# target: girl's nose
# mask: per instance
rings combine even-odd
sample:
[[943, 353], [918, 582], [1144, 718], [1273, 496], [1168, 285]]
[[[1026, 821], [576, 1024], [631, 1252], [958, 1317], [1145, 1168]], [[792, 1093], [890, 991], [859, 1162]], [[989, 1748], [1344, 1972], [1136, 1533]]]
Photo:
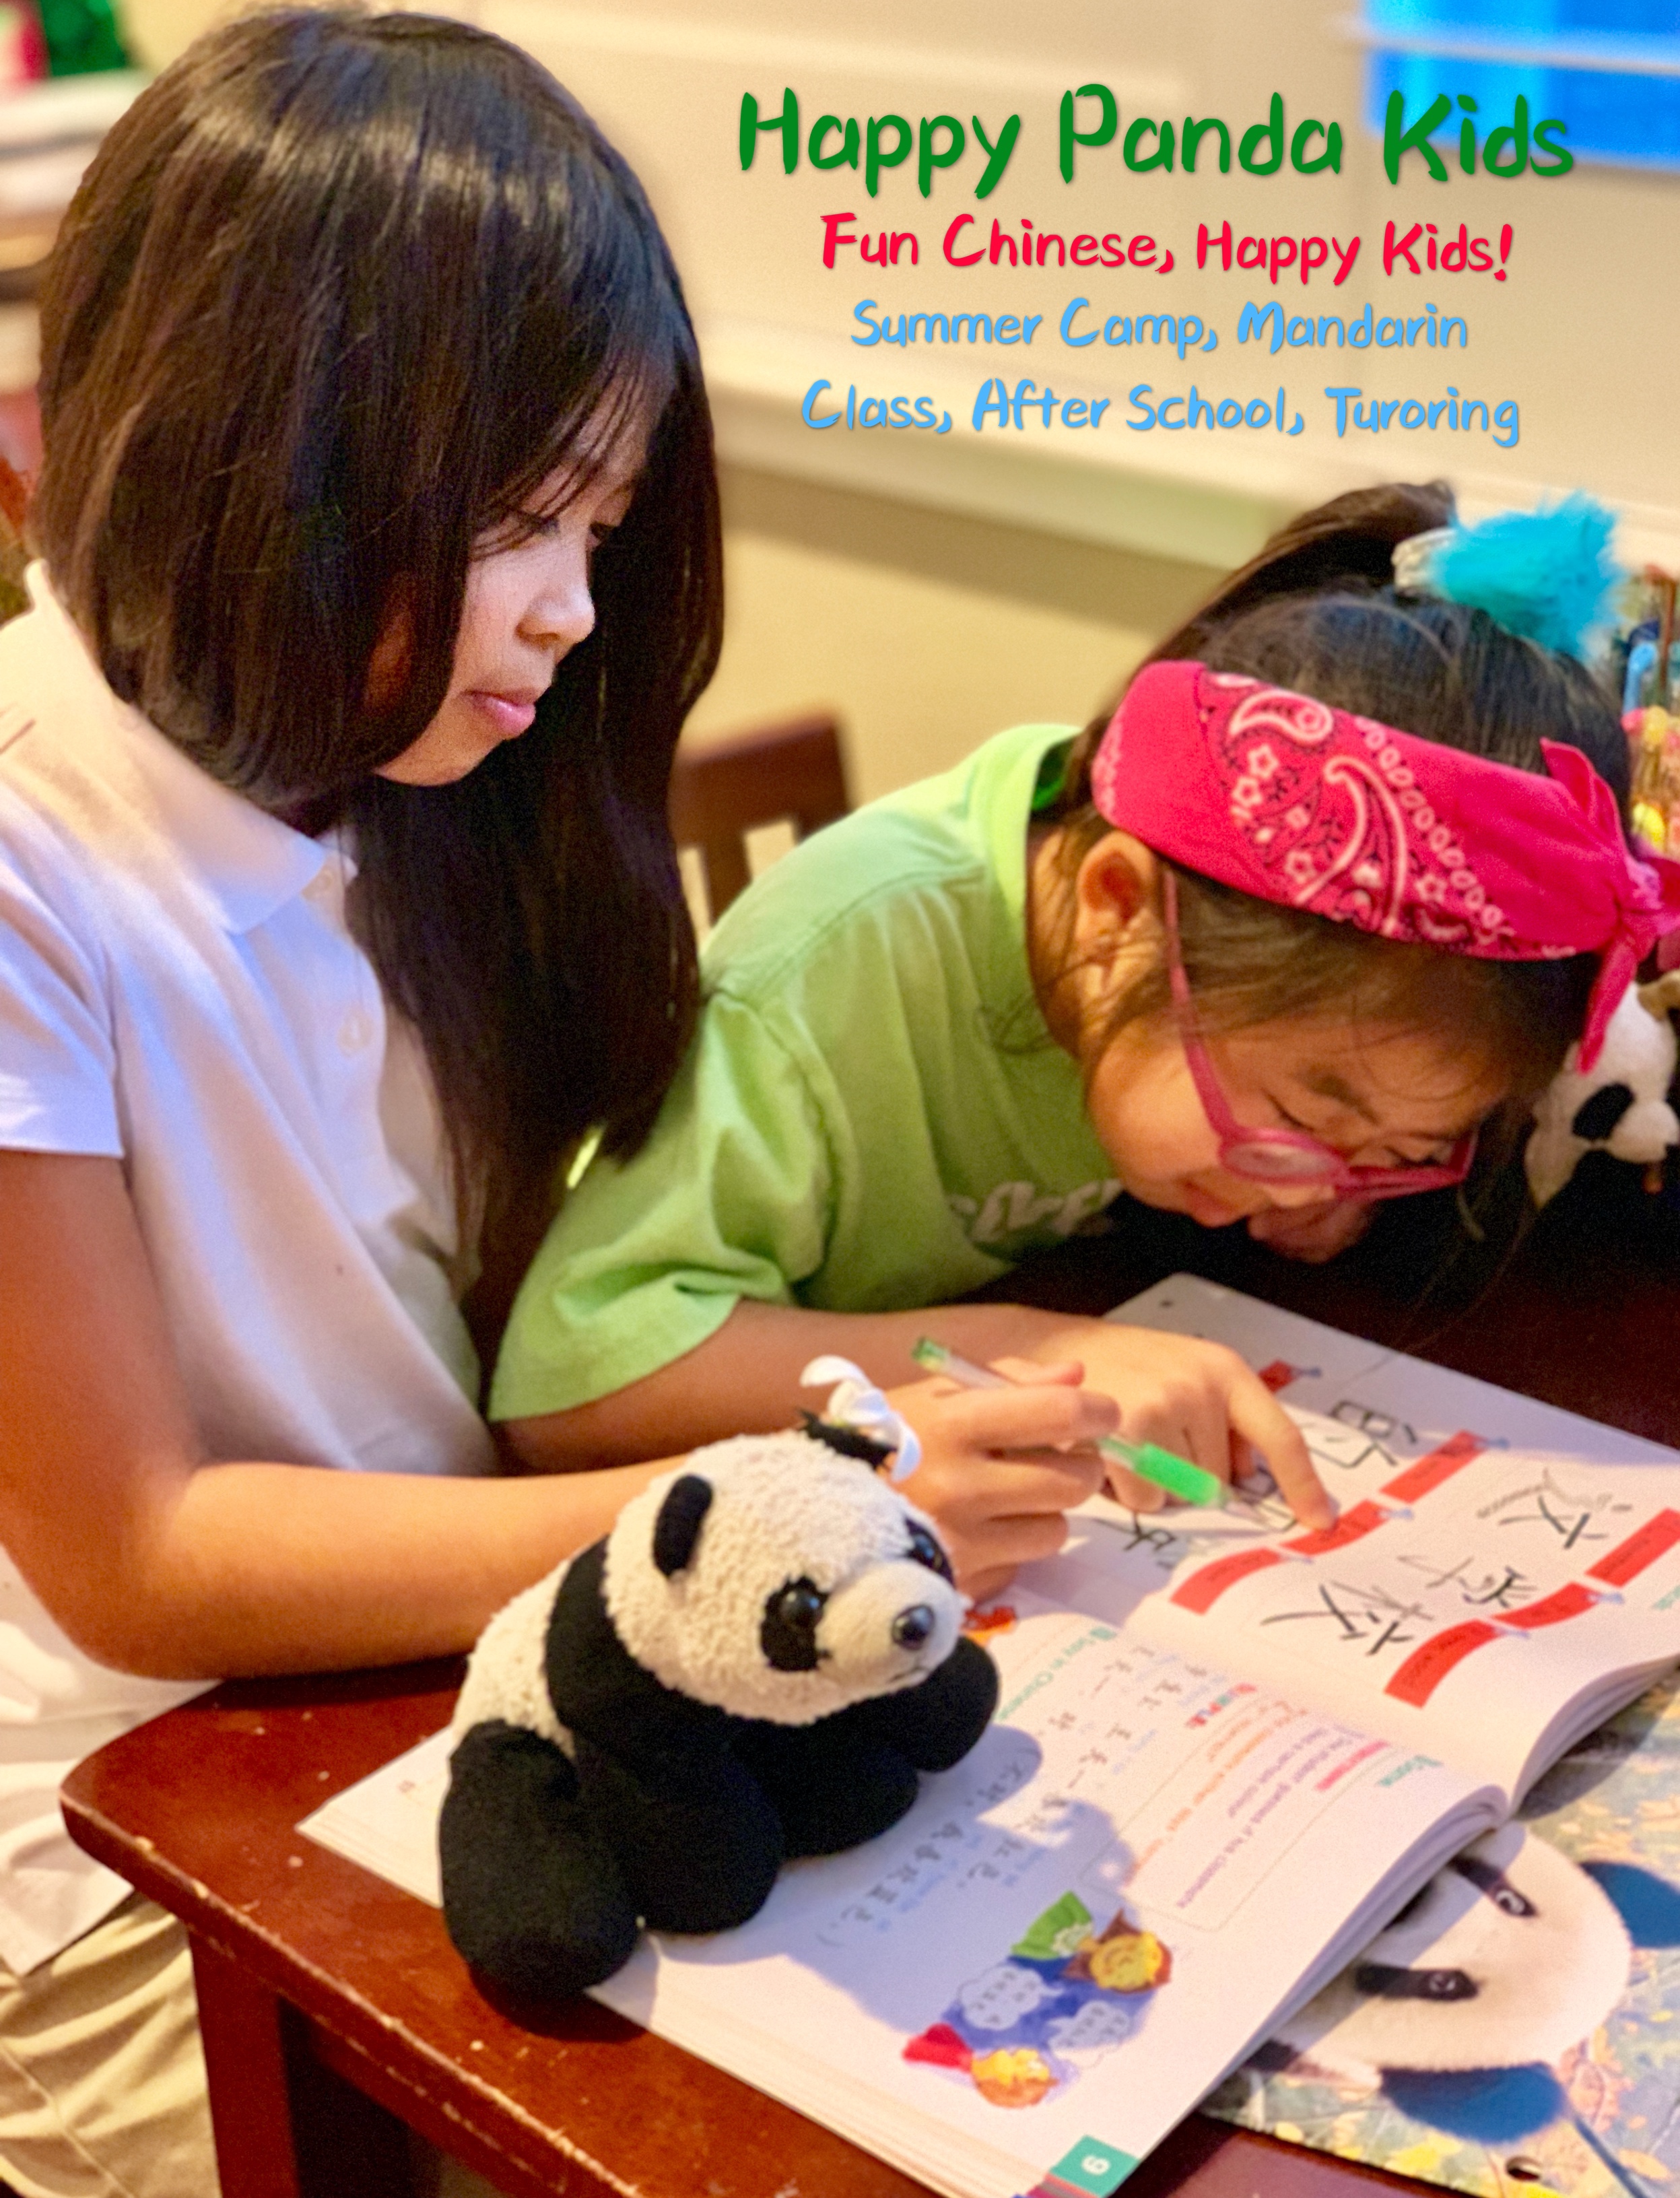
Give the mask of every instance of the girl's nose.
[[587, 555], [578, 554], [557, 562], [545, 575], [543, 584], [532, 599], [520, 622], [520, 631], [526, 639], [561, 657], [588, 638], [595, 625], [596, 613], [590, 587]]

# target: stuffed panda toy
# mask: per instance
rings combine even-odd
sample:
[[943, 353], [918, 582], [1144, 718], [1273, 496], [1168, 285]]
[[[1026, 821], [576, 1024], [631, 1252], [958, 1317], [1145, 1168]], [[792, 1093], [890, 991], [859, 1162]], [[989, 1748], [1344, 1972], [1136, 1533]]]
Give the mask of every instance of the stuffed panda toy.
[[641, 1928], [706, 1933], [742, 1923], [760, 1909], [785, 1858], [837, 1852], [880, 1834], [911, 1807], [921, 1772], [950, 1767], [978, 1742], [996, 1706], [998, 1680], [989, 1655], [960, 1632], [966, 1607], [931, 1524], [862, 1459], [808, 1433], [739, 1438], [700, 1450], [628, 1503], [607, 1536], [517, 1597], [492, 1620], [473, 1653], [454, 1721], [456, 1740], [439, 1834], [445, 1917], [456, 1947], [482, 1977], [526, 1997], [571, 1995], [610, 1976], [631, 1957]]
[[1657, 1166], [1680, 1137], [1680, 1123], [1669, 1097], [1679, 1055], [1670, 1015], [1680, 1004], [1680, 972], [1671, 972], [1648, 985], [1630, 986], [1610, 1018], [1600, 1055], [1590, 1074], [1579, 1072], [1578, 1045], [1571, 1048], [1563, 1067], [1535, 1107], [1535, 1126], [1526, 1148], [1524, 1166], [1535, 1206], [1544, 1207], [1568, 1182], [1578, 1163], [1589, 1151], [1605, 1150], [1614, 1159]]

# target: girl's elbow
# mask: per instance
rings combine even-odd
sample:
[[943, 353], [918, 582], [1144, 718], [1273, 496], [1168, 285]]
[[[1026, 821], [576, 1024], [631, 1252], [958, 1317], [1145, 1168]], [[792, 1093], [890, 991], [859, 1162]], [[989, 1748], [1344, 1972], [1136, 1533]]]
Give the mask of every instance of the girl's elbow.
[[498, 1452], [508, 1471], [520, 1474], [541, 1474], [583, 1471], [619, 1462], [603, 1454], [601, 1442], [589, 1426], [590, 1406], [498, 1422], [494, 1430]]
[[51, 1614], [74, 1646], [90, 1660], [106, 1669], [138, 1678], [164, 1681], [213, 1680], [224, 1675], [218, 1661], [206, 1654], [206, 1645], [196, 1638], [195, 1629], [166, 1613], [129, 1598], [92, 1596], [73, 1599], [72, 1607], [53, 1609]]

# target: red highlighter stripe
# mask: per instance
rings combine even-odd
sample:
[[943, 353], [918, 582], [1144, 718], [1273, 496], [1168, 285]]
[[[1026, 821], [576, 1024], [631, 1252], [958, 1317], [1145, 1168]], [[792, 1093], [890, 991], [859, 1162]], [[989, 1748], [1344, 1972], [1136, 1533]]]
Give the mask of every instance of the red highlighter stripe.
[[1220, 1559], [1199, 1569], [1171, 1593], [1172, 1603], [1201, 1615], [1228, 1590], [1244, 1579], [1285, 1561], [1276, 1551], [1259, 1548]]
[[1430, 1492], [1482, 1453], [1486, 1446], [1480, 1437], [1462, 1430], [1418, 1460], [1383, 1486], [1381, 1495], [1398, 1503], [1410, 1503]]
[[1312, 1531], [1288, 1540], [1284, 1546], [1294, 1554], [1312, 1557], [1337, 1552], [1381, 1526], [1392, 1515], [1386, 1509], [1369, 1500], [1353, 1506], [1329, 1528]]
[[1651, 1518], [1631, 1536], [1589, 1568], [1588, 1577], [1616, 1587], [1623, 1586], [1659, 1560], [1680, 1541], [1680, 1512], [1667, 1509]]
[[1500, 1628], [1484, 1621], [1473, 1621], [1447, 1629], [1427, 1640], [1402, 1664], [1387, 1683], [1385, 1692], [1392, 1697], [1421, 1708], [1440, 1683], [1463, 1659], [1484, 1644], [1499, 1637]]
[[1598, 1599], [1591, 1589], [1578, 1582], [1572, 1582], [1536, 1602], [1501, 1614], [1501, 1623], [1507, 1627], [1527, 1631], [1546, 1627], [1583, 1614], [1596, 1606]]

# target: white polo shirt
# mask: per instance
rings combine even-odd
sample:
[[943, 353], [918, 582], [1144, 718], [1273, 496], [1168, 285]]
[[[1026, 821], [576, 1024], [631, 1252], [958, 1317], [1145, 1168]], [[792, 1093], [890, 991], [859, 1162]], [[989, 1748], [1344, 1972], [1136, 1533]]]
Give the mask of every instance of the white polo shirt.
[[[407, 1025], [389, 1018], [371, 965], [345, 927], [345, 855], [296, 832], [218, 784], [114, 695], [37, 567], [30, 613], [0, 629], [0, 1147], [120, 1159], [191, 1401], [211, 1457], [369, 1470], [470, 1474], [491, 1470], [493, 1451], [475, 1406], [478, 1370], [451, 1285], [457, 1250], [440, 1125], [422, 1053]], [[0, 1958], [22, 1974], [92, 1925], [128, 1888], [70, 1845], [58, 1814], [56, 1787], [76, 1760], [119, 1732], [198, 1690], [107, 1672], [71, 1645], [0, 1550]]]

